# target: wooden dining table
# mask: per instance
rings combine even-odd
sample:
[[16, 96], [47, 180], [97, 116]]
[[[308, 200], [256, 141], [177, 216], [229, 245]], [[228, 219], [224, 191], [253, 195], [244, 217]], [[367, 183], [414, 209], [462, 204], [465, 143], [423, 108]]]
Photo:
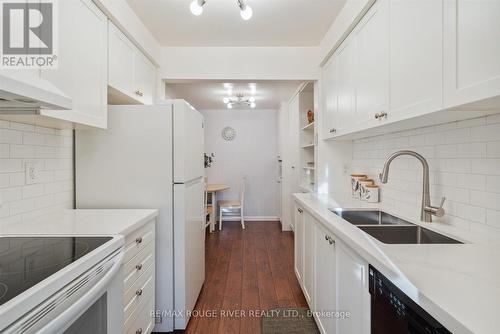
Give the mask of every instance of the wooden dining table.
[[211, 209], [210, 218], [210, 232], [212, 233], [215, 229], [215, 225], [217, 210], [217, 193], [223, 191], [230, 189], [230, 186], [226, 184], [207, 184], [207, 193], [209, 193], [211, 197], [212, 211]]

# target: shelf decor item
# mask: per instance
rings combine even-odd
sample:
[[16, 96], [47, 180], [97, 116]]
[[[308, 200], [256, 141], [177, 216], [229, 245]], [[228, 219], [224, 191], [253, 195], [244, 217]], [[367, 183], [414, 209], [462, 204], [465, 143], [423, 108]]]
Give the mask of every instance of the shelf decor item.
[[231, 141], [235, 139], [236, 135], [236, 130], [233, 128], [228, 126], [223, 129], [221, 134], [223, 139], [227, 141]]
[[313, 122], [314, 122], [314, 112], [310, 110], [307, 113], [307, 119], [309, 124]]
[[377, 185], [371, 184], [373, 185], [368, 185], [365, 187], [364, 200], [365, 200], [370, 203], [378, 203], [379, 201], [379, 188]]
[[368, 186], [374, 185], [374, 181], [370, 179], [366, 179], [364, 180], [360, 180], [359, 183], [359, 199], [363, 201], [366, 201], [366, 190]]
[[358, 183], [362, 180], [366, 180], [367, 178], [368, 177], [364, 174], [351, 174], [351, 183], [352, 197], [358, 199], [359, 199], [359, 195], [360, 193], [359, 188], [360, 190], [360, 183]]

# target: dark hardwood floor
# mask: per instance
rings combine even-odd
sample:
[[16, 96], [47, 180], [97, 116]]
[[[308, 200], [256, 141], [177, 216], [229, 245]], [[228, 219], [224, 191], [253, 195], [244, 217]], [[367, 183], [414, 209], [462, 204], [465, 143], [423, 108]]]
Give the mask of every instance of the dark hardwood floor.
[[206, 280], [198, 300], [194, 314], [189, 323], [185, 333], [261, 333], [259, 311], [278, 308], [308, 307], [294, 273], [293, 266], [293, 232], [282, 232], [280, 222], [248, 222], [244, 231], [239, 222], [228, 222], [223, 225], [223, 230], [206, 235]]

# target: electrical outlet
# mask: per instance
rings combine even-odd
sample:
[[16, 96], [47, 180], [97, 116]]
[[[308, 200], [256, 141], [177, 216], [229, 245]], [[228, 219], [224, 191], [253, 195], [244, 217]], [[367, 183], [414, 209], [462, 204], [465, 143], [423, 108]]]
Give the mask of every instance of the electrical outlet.
[[27, 185], [35, 184], [39, 182], [39, 177], [40, 163], [38, 162], [26, 162], [25, 165], [25, 181]]

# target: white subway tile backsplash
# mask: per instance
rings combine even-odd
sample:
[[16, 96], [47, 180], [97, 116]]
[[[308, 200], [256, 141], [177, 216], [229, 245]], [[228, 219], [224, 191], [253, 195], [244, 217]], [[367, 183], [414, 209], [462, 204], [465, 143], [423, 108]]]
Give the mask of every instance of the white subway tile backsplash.
[[[447, 198], [445, 206], [447, 212], [445, 217], [436, 220], [466, 229], [500, 232], [500, 113], [484, 117], [405, 131], [357, 140], [353, 144], [353, 172], [367, 173], [370, 177], [375, 179], [388, 155], [400, 149], [416, 150], [428, 160], [430, 169], [431, 193], [433, 204], [437, 205], [442, 196]], [[410, 157], [400, 157], [393, 162], [388, 183], [381, 185], [381, 201], [387, 206], [392, 207], [400, 213], [418, 217], [420, 212], [422, 169], [418, 161]]]
[[[0, 222], [17, 222], [43, 214], [67, 208], [72, 208], [73, 204], [73, 139], [72, 130], [61, 130], [0, 120], [0, 190], [4, 203], [0, 208]], [[26, 162], [37, 162], [38, 170], [38, 182], [34, 184], [27, 184], [24, 170]]]

